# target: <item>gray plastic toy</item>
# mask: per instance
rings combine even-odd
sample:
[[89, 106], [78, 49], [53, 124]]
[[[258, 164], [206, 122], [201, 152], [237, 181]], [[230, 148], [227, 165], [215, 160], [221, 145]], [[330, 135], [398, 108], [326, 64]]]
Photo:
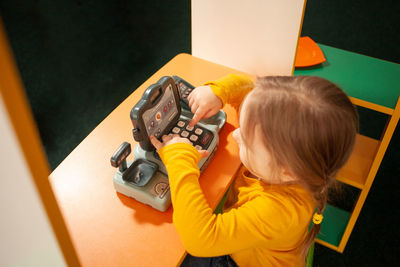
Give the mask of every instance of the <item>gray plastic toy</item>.
[[130, 144], [125, 142], [120, 146], [111, 158], [111, 165], [119, 168], [114, 176], [113, 180], [116, 191], [149, 205], [158, 210], [163, 211], [167, 210], [171, 203], [168, 175], [165, 167], [151, 143], [148, 137], [152, 135], [160, 139], [165, 134], [173, 133], [189, 139], [197, 149], [204, 149], [209, 152], [209, 156], [200, 160], [198, 165], [201, 172], [205, 169], [218, 147], [218, 134], [226, 121], [226, 114], [221, 110], [215, 115], [198, 123], [192, 128], [188, 124], [193, 115], [187, 108], [187, 96], [194, 87], [182, 79], [176, 76], [171, 77], [165, 76], [145, 90], [141, 99], [132, 109], [130, 116], [132, 121], [134, 138], [139, 144], [135, 146], [133, 152], [135, 161], [126, 163], [126, 158], [131, 152]]

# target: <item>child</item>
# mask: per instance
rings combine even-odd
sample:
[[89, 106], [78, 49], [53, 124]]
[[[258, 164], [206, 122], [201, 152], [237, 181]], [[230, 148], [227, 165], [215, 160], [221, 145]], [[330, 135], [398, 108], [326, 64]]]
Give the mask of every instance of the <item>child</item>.
[[[189, 97], [189, 103], [194, 116], [190, 124], [195, 125], [200, 119], [209, 117], [217, 112], [226, 102], [238, 109], [241, 102], [239, 117], [240, 128], [234, 130], [233, 135], [239, 146], [241, 160], [243, 164], [227, 197], [223, 214], [213, 214], [213, 210], [209, 207], [198, 183], [199, 171], [197, 164], [201, 157], [208, 154], [204, 151], [197, 151], [187, 139], [176, 136], [162, 136], [162, 143], [153, 137], [151, 139], [168, 171], [173, 207], [173, 221], [188, 253], [198, 257], [214, 257], [210, 258], [189, 257], [184, 263], [192, 261], [199, 263], [206, 261], [207, 266], [215, 266], [224, 262], [225, 266], [276, 266], [302, 266], [309, 247], [319, 230], [323, 212], [326, 204], [328, 188], [334, 183], [336, 174], [350, 156], [355, 140], [358, 123], [358, 118], [354, 107], [343, 91], [327, 80], [316, 77], [259, 77], [255, 86], [250, 79], [242, 75], [228, 75], [228, 76], [195, 89]], [[310, 221], [313, 225], [309, 231]]]

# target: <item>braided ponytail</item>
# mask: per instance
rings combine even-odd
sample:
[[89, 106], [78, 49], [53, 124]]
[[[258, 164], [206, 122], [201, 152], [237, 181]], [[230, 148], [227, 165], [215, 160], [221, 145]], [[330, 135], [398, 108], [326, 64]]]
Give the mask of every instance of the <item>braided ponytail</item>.
[[[321, 225], [320, 223], [313, 223], [313, 224], [306, 237], [303, 243], [303, 245], [301, 251], [301, 255], [304, 260], [307, 256], [308, 251], [314, 240], [320, 231]], [[323, 214], [324, 211], [327, 203], [328, 195], [326, 188], [323, 188], [318, 194], [314, 194], [314, 197], [317, 201], [317, 205], [316, 214]]]

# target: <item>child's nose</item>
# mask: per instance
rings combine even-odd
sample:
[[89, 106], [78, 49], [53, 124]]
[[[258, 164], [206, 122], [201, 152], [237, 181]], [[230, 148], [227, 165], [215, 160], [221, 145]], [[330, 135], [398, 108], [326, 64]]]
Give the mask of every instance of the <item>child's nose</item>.
[[234, 130], [232, 135], [235, 140], [239, 145], [240, 143], [240, 128], [238, 128]]

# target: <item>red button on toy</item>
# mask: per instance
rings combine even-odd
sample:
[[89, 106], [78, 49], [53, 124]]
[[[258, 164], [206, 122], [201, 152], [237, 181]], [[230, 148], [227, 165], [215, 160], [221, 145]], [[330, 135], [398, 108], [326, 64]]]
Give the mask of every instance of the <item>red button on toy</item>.
[[156, 115], [156, 119], [158, 122], [161, 118], [161, 114], [159, 111]]

